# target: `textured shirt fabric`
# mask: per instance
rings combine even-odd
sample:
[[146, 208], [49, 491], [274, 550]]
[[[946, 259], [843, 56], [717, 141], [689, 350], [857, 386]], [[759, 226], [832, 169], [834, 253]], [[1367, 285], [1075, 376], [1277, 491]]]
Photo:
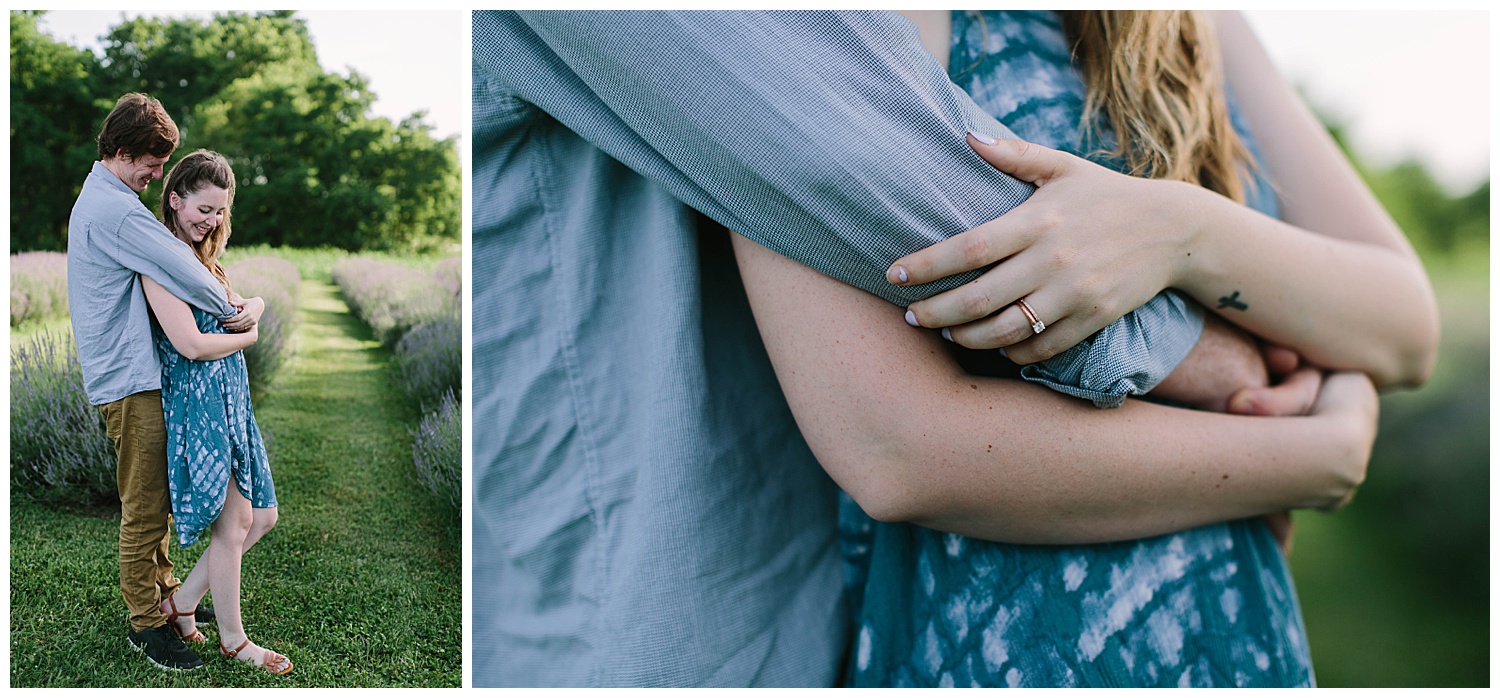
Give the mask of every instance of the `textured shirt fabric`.
[[70, 317], [89, 403], [97, 406], [142, 391], [160, 389], [161, 367], [154, 349], [147, 302], [138, 275], [147, 275], [184, 302], [226, 320], [238, 313], [228, 302], [224, 289], [181, 241], [175, 238], [150, 214], [135, 192], [99, 162], [94, 163], [70, 215], [68, 243], [68, 290]]
[[[911, 525], [874, 522], [846, 497], [840, 516], [850, 593], [858, 628], [847, 679], [853, 686], [1303, 686], [1314, 682], [1304, 628], [1289, 572], [1271, 534], [1260, 520], [1223, 523], [1138, 541], [1081, 546], [1033, 546], [993, 543]], [[1083, 84], [1069, 57], [1068, 45], [1056, 15], [1050, 12], [954, 13], [951, 65], [961, 66], [954, 79], [1026, 139], [1080, 154], [1094, 150], [1081, 141], [1076, 126], [1082, 113]], [[1269, 215], [1277, 213], [1269, 184], [1261, 180], [1253, 204]]]
[[[162, 364], [162, 402], [167, 435], [166, 457], [169, 493], [180, 546], [192, 546], [222, 512], [231, 478], [239, 491], [255, 509], [277, 507], [269, 459], [252, 410], [247, 368], [242, 350], [212, 361], [189, 360], [179, 353], [157, 323], [152, 323], [155, 347]], [[193, 308], [198, 331], [204, 334], [221, 334], [225, 332], [216, 318]]]
[[[474, 14], [474, 639], [475, 685], [831, 685], [844, 647], [833, 489], [798, 433], [753, 324], [722, 225], [798, 261], [901, 305], [973, 279], [974, 273], [921, 287], [891, 286], [883, 272], [894, 259], [999, 216], [1025, 199], [1032, 188], [990, 168], [963, 140], [966, 130], [1012, 135], [949, 80], [906, 19], [887, 13], [668, 13], [480, 12]], [[1199, 328], [1187, 317], [1161, 343], [1180, 357], [1192, 347]]]

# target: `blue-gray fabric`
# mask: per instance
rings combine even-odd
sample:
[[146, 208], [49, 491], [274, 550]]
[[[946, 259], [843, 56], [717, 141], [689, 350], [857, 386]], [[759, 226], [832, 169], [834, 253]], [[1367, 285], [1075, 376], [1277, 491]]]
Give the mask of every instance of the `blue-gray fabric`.
[[[846, 639], [834, 537], [834, 491], [797, 431], [756, 332], [723, 230], [694, 211], [798, 261], [902, 305], [964, 282], [973, 274], [913, 289], [892, 286], [883, 271], [898, 257], [999, 216], [1025, 199], [1032, 188], [992, 169], [963, 142], [966, 130], [1012, 136], [952, 83], [904, 18], [888, 13], [672, 13], [476, 12], [473, 18], [474, 518], [474, 661], [476, 685], [830, 685]], [[1128, 343], [1181, 359], [1197, 339], [1200, 318], [1168, 310], [1162, 322], [1120, 323], [1120, 332], [1164, 331], [1159, 341]], [[1115, 375], [1143, 375], [1142, 390], [1166, 375], [1177, 361], [1159, 360], [1156, 374], [1097, 339], [1086, 356], [1118, 370], [1089, 372], [1107, 385], [1139, 387]]]
[[231, 319], [238, 311], [229, 304], [224, 289], [187, 247], [152, 216], [134, 191], [99, 162], [94, 163], [70, 215], [67, 256], [70, 317], [89, 403], [95, 405], [108, 403], [142, 391], [160, 389], [161, 367], [154, 349], [148, 307], [138, 274], [148, 276], [185, 302], [221, 319]]
[[[858, 629], [846, 680], [851, 686], [1259, 686], [1305, 686], [1314, 683], [1308, 647], [1291, 576], [1270, 532], [1260, 520], [1221, 523], [1142, 540], [1095, 545], [1033, 546], [988, 542], [908, 524], [875, 522], [845, 497], [839, 518], [851, 601]], [[954, 14], [951, 65], [961, 66], [954, 79], [1026, 139], [1081, 154], [1095, 151], [1095, 144], [1082, 142], [1077, 126], [1083, 113], [1084, 88], [1057, 15], [1051, 12], [989, 11]], [[1278, 213], [1268, 181], [1260, 180], [1254, 205], [1269, 216]]]

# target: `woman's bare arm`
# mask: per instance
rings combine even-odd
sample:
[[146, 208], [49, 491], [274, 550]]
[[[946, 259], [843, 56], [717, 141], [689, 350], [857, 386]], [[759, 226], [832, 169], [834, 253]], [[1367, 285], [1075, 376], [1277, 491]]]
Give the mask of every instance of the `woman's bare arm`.
[[[992, 165], [1041, 186], [1029, 201], [1003, 217], [897, 261], [914, 284], [1005, 260], [978, 281], [911, 306], [916, 317], [927, 327], [951, 326], [953, 339], [975, 348], [1005, 346], [1012, 359], [1027, 363], [1056, 355], [1164, 287], [1177, 287], [1236, 324], [1272, 342], [1293, 348], [1316, 365], [1367, 372], [1378, 386], [1416, 385], [1426, 380], [1435, 359], [1438, 327], [1435, 301], [1426, 275], [1408, 243], [1310, 112], [1275, 70], [1238, 14], [1218, 15], [1228, 79], [1261, 148], [1263, 164], [1281, 197], [1284, 223], [1193, 185], [1128, 177], [1054, 151], [1013, 141], [970, 142]], [[1019, 309], [1004, 307], [1024, 296], [1049, 327], [1033, 338]]]
[[225, 357], [251, 346], [258, 338], [258, 330], [254, 327], [243, 333], [217, 334], [204, 334], [199, 331], [189, 306], [168, 291], [150, 277], [142, 276], [141, 280], [149, 303], [156, 318], [174, 348], [187, 359], [206, 361]]
[[829, 473], [871, 515], [882, 520], [904, 520], [966, 535], [1018, 543], [1077, 543], [1130, 539], [1291, 508], [1336, 506], [1360, 483], [1375, 431], [1376, 399], [1367, 379], [1350, 373], [1329, 378], [1312, 416], [1293, 418], [1245, 417], [1175, 409], [1131, 400], [1119, 410], [1100, 411], [1082, 401], [1022, 382], [969, 376], [959, 368], [935, 334], [889, 322], [889, 306], [874, 296], [838, 282], [736, 235], [734, 242], [750, 301], [785, 395], [812, 450]]

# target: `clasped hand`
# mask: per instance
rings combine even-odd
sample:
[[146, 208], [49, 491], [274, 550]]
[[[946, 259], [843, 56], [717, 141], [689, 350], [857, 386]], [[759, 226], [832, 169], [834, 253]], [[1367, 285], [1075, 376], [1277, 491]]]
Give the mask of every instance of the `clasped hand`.
[[236, 316], [222, 323], [225, 329], [234, 332], [244, 332], [256, 327], [266, 307], [264, 300], [260, 297], [254, 297], [246, 299], [237, 294], [231, 294], [230, 304], [240, 311]]
[[[1038, 186], [1031, 198], [1003, 216], [894, 262], [887, 278], [900, 285], [919, 284], [996, 264], [976, 280], [908, 307], [921, 327], [948, 327], [951, 340], [974, 349], [1006, 348], [1007, 357], [1021, 365], [1043, 360], [1065, 351], [1172, 285], [1186, 267], [1196, 231], [1184, 216], [1206, 190], [1190, 184], [1126, 176], [1069, 154], [1017, 139], [986, 143], [970, 133], [969, 144], [993, 167]], [[1034, 336], [1030, 322], [1014, 302], [1023, 298], [1047, 328]]]

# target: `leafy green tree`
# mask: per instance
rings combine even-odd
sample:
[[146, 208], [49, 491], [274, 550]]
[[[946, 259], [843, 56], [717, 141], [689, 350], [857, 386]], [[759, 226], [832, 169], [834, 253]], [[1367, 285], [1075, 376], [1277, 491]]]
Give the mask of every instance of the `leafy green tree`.
[[317, 69], [316, 53], [304, 21], [294, 17], [290, 10], [259, 14], [216, 14], [210, 19], [169, 19], [140, 17], [119, 23], [104, 38], [104, 70], [106, 83], [117, 93], [143, 92], [158, 98], [173, 116], [187, 139], [194, 125], [194, 109], [238, 79], [252, 76], [267, 66], [288, 64]]
[[[375, 98], [364, 76], [323, 72], [304, 21], [290, 12], [216, 14], [210, 19], [137, 18], [120, 22], [104, 36], [104, 57], [57, 42], [37, 29], [36, 12], [12, 14], [12, 250], [64, 248], [68, 213], [95, 154], [94, 134], [120, 94], [137, 90], [161, 100], [183, 134], [177, 157], [204, 146], [229, 156], [237, 172], [236, 242], [307, 246], [332, 245], [348, 249], [408, 249], [458, 240], [460, 233], [460, 178], [455, 139], [436, 140], [419, 112], [398, 123], [368, 115]], [[160, 190], [152, 186], [142, 198], [153, 210]]]
[[39, 30], [36, 23], [42, 12], [11, 12], [10, 21], [11, 90], [10, 153], [11, 246], [13, 250], [65, 250], [67, 223], [72, 204], [96, 155], [95, 131], [114, 101], [101, 105], [98, 61], [92, 53], [58, 42]]
[[243, 242], [301, 246], [332, 245], [347, 249], [408, 247], [432, 235], [457, 239], [459, 231], [459, 173], [453, 141], [432, 139], [429, 127], [416, 116], [393, 126], [388, 119], [366, 117], [373, 96], [357, 71], [346, 77], [292, 64], [281, 64], [235, 82], [198, 110], [194, 145], [209, 146], [231, 157], [239, 180], [236, 195], [236, 237]]

